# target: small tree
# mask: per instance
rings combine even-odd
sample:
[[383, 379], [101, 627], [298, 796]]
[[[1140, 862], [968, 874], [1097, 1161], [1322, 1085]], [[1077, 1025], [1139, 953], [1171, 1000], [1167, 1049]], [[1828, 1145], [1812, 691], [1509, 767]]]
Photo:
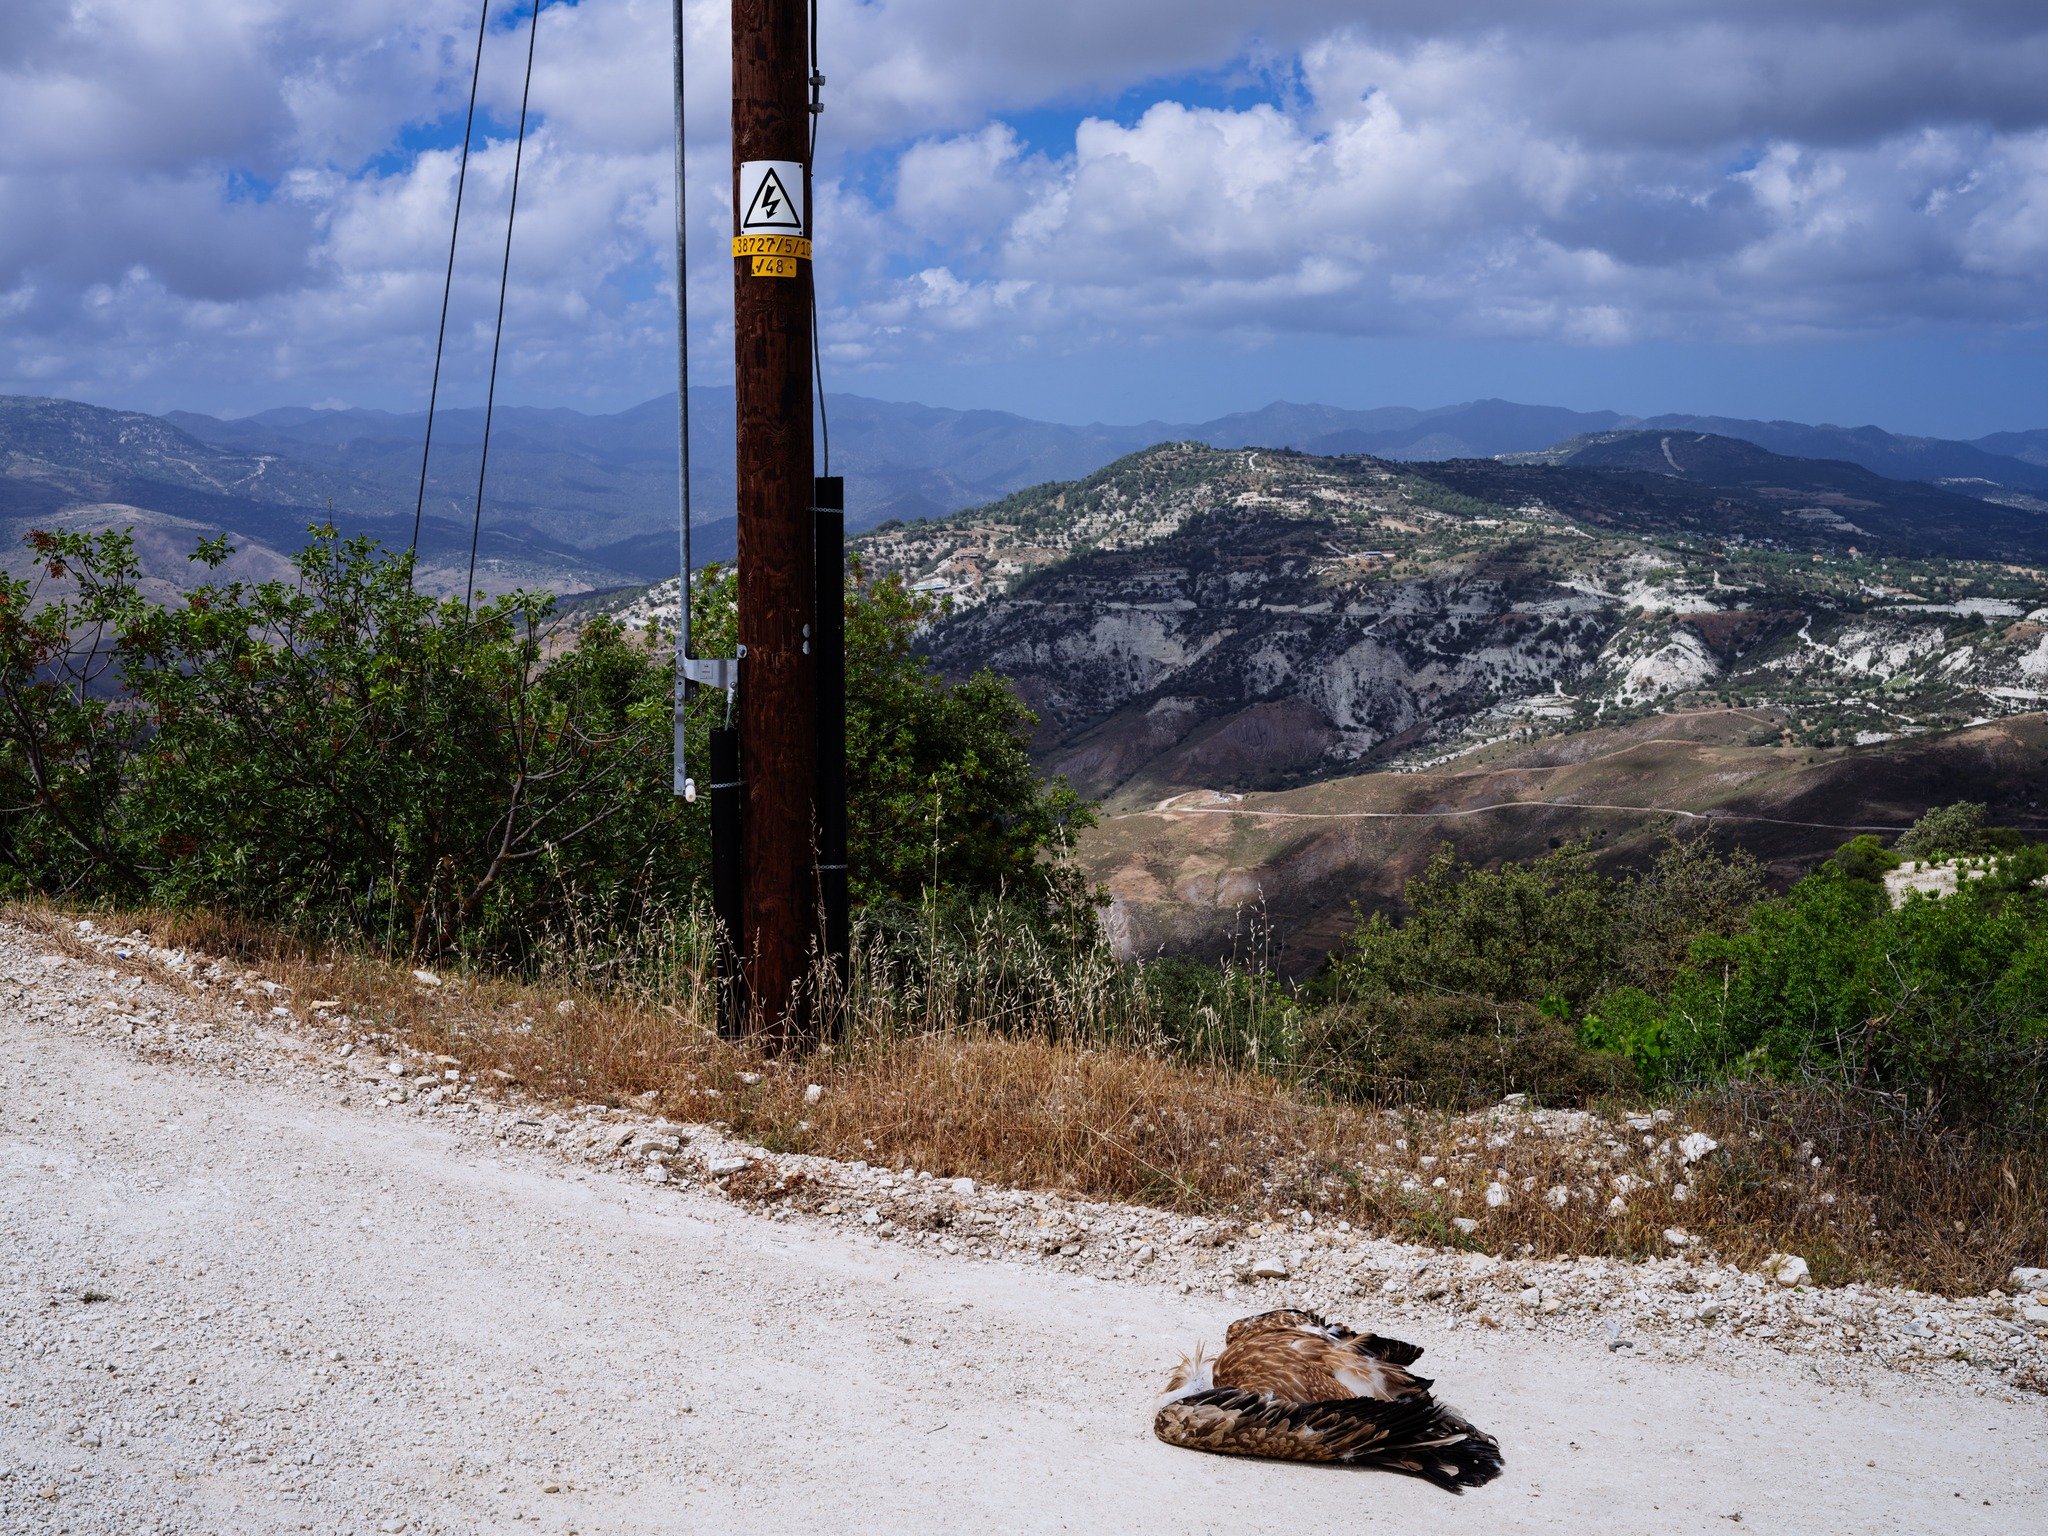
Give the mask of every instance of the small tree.
[[1885, 874], [1901, 863], [1900, 854], [1885, 846], [1875, 834], [1864, 833], [1857, 836], [1841, 846], [1830, 859], [1829, 867], [1846, 879], [1872, 884], [1881, 883]]
[[1594, 868], [1591, 853], [1582, 845], [1572, 845], [1535, 860], [1483, 871], [1466, 862], [1446, 844], [1405, 890], [1409, 913], [1401, 923], [1376, 913], [1355, 931], [1337, 969], [1344, 990], [1401, 994], [1441, 993], [1543, 1005], [1562, 1012], [1580, 1008], [1611, 981], [1610, 940], [1618, 909], [1617, 888]]
[[1008, 897], [1059, 927], [1069, 928], [1092, 909], [1092, 896], [1065, 855], [1080, 831], [1095, 824], [1094, 810], [1061, 779], [1043, 780], [1029, 758], [1028, 744], [1038, 722], [1003, 678], [985, 669], [957, 684], [948, 684], [914, 648], [915, 635], [936, 610], [931, 598], [911, 592], [899, 574], [869, 580], [857, 564], [847, 600], [849, 833], [857, 851], [855, 895], [869, 902], [919, 903], [927, 894], [974, 899]]
[[1990, 841], [1987, 830], [1988, 807], [1981, 803], [1961, 801], [1928, 810], [1898, 840], [1894, 848], [1901, 857], [1919, 861], [1934, 861], [1989, 851]]
[[1673, 835], [1646, 873], [1624, 882], [1619, 894], [1614, 941], [1616, 973], [1609, 984], [1623, 982], [1654, 989], [1667, 985], [1701, 937], [1731, 935], [1746, 926], [1751, 909], [1768, 893], [1763, 868], [1751, 854], [1739, 847], [1724, 852], [1710, 836], [1681, 837]]
[[[15, 887], [64, 892], [85, 889], [140, 895], [149, 882], [117, 831], [126, 765], [151, 734], [148, 715], [120, 697], [116, 636], [133, 616], [132, 593], [138, 572], [130, 538], [120, 534], [62, 536], [35, 532], [26, 541], [40, 563], [35, 579], [16, 578], [0, 570], [0, 868]], [[72, 594], [74, 564], [107, 572], [108, 580]]]

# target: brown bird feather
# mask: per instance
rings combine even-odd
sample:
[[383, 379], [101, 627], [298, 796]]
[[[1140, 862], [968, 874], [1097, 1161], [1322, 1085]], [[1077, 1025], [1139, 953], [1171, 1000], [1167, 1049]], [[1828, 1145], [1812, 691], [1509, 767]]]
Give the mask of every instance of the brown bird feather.
[[1236, 1321], [1226, 1333], [1226, 1347], [1214, 1364], [1214, 1386], [1238, 1388], [1293, 1402], [1320, 1402], [1357, 1397], [1389, 1402], [1426, 1394], [1433, 1382], [1410, 1374], [1404, 1367], [1423, 1353], [1419, 1347], [1370, 1335], [1363, 1336], [1303, 1310], [1286, 1309]]
[[1155, 1434], [1169, 1444], [1218, 1453], [1381, 1467], [1425, 1478], [1455, 1493], [1498, 1477], [1502, 1464], [1497, 1443], [1430, 1395], [1431, 1382], [1406, 1370], [1423, 1351], [1410, 1343], [1356, 1331], [1301, 1309], [1285, 1309], [1238, 1320], [1227, 1329], [1224, 1351], [1212, 1361], [1199, 1350], [1176, 1369], [1155, 1418]]

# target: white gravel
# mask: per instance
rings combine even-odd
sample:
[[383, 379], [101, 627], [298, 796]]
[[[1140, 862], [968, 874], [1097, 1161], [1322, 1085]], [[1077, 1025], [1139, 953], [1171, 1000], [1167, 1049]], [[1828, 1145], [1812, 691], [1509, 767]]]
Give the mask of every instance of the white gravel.
[[[445, 1064], [359, 1047], [339, 1056], [340, 1031], [301, 1029], [312, 1007], [254, 986], [240, 1012], [74, 958], [17, 928], [0, 932], [0, 1533], [273, 1532], [1289, 1531], [1377, 1524], [1405, 1531], [1699, 1531], [1884, 1532], [2048, 1530], [2048, 1400], [2008, 1385], [2043, 1357], [2031, 1296], [1950, 1301], [1882, 1291], [1820, 1292], [1671, 1259], [1652, 1267], [1501, 1264], [1332, 1231], [1231, 1232], [1149, 1213], [763, 1154], [696, 1126], [488, 1105]], [[1508, 1475], [1462, 1501], [1393, 1477], [1199, 1458], [1149, 1438], [1149, 1400], [1178, 1352], [1240, 1313], [1297, 1297], [1423, 1342], [1440, 1387], [1504, 1444]], [[799, 1199], [758, 1211], [719, 1194], [712, 1169], [744, 1179], [807, 1173]]]

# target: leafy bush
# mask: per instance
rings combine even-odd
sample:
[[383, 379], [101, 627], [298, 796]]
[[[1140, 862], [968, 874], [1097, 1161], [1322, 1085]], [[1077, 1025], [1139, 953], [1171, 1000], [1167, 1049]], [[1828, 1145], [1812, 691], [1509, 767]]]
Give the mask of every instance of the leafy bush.
[[[127, 534], [33, 536], [45, 581], [0, 580], [0, 870], [13, 888], [219, 907], [291, 926], [354, 932], [417, 953], [458, 947], [515, 957], [553, 927], [624, 932], [650, 903], [682, 906], [706, 865], [705, 811], [672, 797], [669, 765], [674, 668], [662, 637], [598, 619], [566, 634], [546, 595], [507, 596], [472, 613], [413, 591], [408, 561], [317, 529], [293, 582], [205, 583], [171, 605], [147, 599]], [[1064, 785], [1041, 786], [1025, 753], [1032, 718], [991, 675], [951, 688], [909, 650], [926, 608], [888, 580], [849, 590], [849, 776], [859, 895], [914, 902], [929, 884], [966, 897], [1001, 896], [1038, 920], [1071, 923], [1088, 894], [1057, 856], [1090, 812]], [[693, 599], [708, 642], [732, 629], [731, 580], [714, 572]], [[722, 700], [700, 694], [688, 720], [697, 751]], [[230, 551], [215, 541], [193, 558], [216, 566]]]
[[1491, 871], [1474, 868], [1446, 845], [1406, 888], [1407, 918], [1398, 923], [1382, 912], [1358, 927], [1337, 969], [1341, 991], [1363, 995], [1446, 994], [1517, 1003], [1547, 1004], [1559, 1012], [1576, 1009], [1601, 991], [1609, 974], [1608, 940], [1620, 910], [1615, 883], [1600, 875], [1584, 847], [1572, 846], [1528, 863], [1506, 863]]
[[1363, 923], [1316, 989], [1336, 1009], [1322, 1027], [1332, 1072], [1381, 1081], [1428, 1099], [1487, 1092], [1513, 1077], [1520, 1090], [1567, 1099], [1592, 1091], [1600, 1072], [1512, 1014], [1529, 1008], [1552, 1020], [1581, 1019], [1580, 1045], [1626, 1059], [1626, 1072], [1653, 1086], [1759, 1078], [1911, 1101], [1931, 1123], [1980, 1126], [1991, 1137], [2048, 1124], [2048, 850], [1984, 824], [1981, 806], [1932, 811], [1905, 842], [1927, 854], [1973, 854], [1990, 862], [1958, 895], [1891, 906], [1881, 877], [1901, 859], [1874, 837], [1858, 837], [1784, 897], [1766, 900], [1762, 870], [1746, 853], [1721, 853], [1705, 840], [1671, 841], [1645, 873], [1609, 879], [1577, 845], [1529, 862], [1477, 870], [1446, 847], [1408, 888], [1405, 920], [1378, 915]]
[[1763, 868], [1744, 848], [1723, 849], [1707, 835], [1669, 840], [1649, 868], [1640, 875], [1620, 881], [1615, 922], [1609, 944], [1614, 966], [1607, 985], [1625, 984], [1657, 989], [1668, 985], [1700, 937], [1733, 935], [1745, 928], [1753, 907], [1768, 894]]
[[1873, 834], [1861, 834], [1840, 847], [1830, 860], [1830, 866], [1845, 879], [1881, 885], [1883, 875], [1901, 865], [1902, 858]]
[[1455, 995], [1538, 1005], [1561, 1017], [1574, 1015], [1618, 983], [1659, 986], [1675, 971], [1698, 935], [1735, 932], [1764, 890], [1762, 870], [1741, 850], [1723, 854], [1708, 838], [1672, 839], [1645, 873], [1615, 879], [1601, 874], [1584, 845], [1571, 845], [1527, 863], [1508, 862], [1491, 871], [1475, 868], [1445, 846], [1406, 890], [1407, 916], [1400, 922], [1380, 913], [1360, 925], [1334, 971], [1337, 992], [1370, 995]]
[[1093, 810], [1061, 779], [1042, 781], [1029, 758], [1027, 744], [1037, 722], [1003, 678], [985, 669], [958, 684], [947, 684], [913, 648], [915, 634], [934, 612], [932, 599], [909, 591], [900, 575], [866, 581], [857, 566], [847, 615], [849, 818], [856, 894], [868, 902], [917, 903], [929, 892], [973, 899], [999, 896], [1022, 900], [1065, 927], [1092, 915], [1092, 897], [1073, 867], [1062, 860], [1077, 832], [1094, 824]]
[[2032, 883], [2048, 862], [2048, 852], [2030, 851], [2007, 862], [1996, 875], [1942, 899], [1915, 898], [1892, 910], [1881, 888], [1830, 865], [1802, 881], [1785, 897], [1759, 904], [1742, 933], [1701, 939], [1662, 997], [1628, 989], [1603, 1000], [1585, 1022], [1588, 1043], [1621, 1051], [1652, 1081], [1696, 1081], [1743, 1075], [1828, 1081], [1859, 1090], [1912, 1098], [1945, 1121], [2008, 1131], [2041, 1125], [2048, 1110], [2048, 894]]
[[1623, 1057], [1587, 1048], [1570, 1022], [1526, 1003], [1489, 1001], [1468, 996], [1410, 996], [1369, 998], [1328, 1008], [1313, 1017], [1308, 1057], [1322, 1064], [1313, 1080], [1340, 1097], [1385, 1105], [1416, 1104], [1463, 1110], [1495, 1103], [1510, 1093], [1525, 1093], [1538, 1104], [1577, 1106], [1639, 1086], [1634, 1070]]
[[1573, 1020], [1619, 985], [1662, 986], [1678, 971], [1699, 935], [1737, 933], [1764, 887], [1760, 866], [1744, 852], [1723, 853], [1707, 838], [1672, 839], [1641, 874], [1607, 877], [1584, 846], [1572, 845], [1531, 861], [1479, 870], [1446, 846], [1408, 886], [1404, 919], [1378, 914], [1359, 925], [1346, 950], [1310, 990], [1327, 1007], [1305, 1025], [1304, 1056], [1336, 1092], [1379, 1102], [1416, 1101], [1461, 1107], [1524, 1091], [1540, 1102], [1576, 1104], [1638, 1084], [1633, 1063], [1582, 1043]]
[[1960, 802], [1926, 811], [1900, 839], [1894, 847], [1898, 856], [1924, 862], [2018, 852], [2030, 846], [2029, 838], [2015, 829], [1988, 825], [1988, 807], [1976, 802]]
[[1927, 861], [1983, 851], [1986, 828], [1987, 806], [1973, 802], [1957, 802], [1928, 810], [1896, 841], [1895, 850], [1902, 858]]

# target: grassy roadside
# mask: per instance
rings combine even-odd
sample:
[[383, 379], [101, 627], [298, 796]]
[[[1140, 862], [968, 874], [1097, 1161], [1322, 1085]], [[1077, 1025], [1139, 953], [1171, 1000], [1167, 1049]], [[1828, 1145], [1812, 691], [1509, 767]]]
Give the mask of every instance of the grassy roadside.
[[[1328, 1099], [1306, 1084], [1167, 1047], [1153, 1020], [1112, 1018], [1102, 980], [1077, 969], [1070, 987], [1019, 1013], [997, 979], [955, 975], [913, 983], [877, 970], [855, 985], [846, 1044], [798, 1061], [770, 1061], [718, 1041], [690, 933], [637, 960], [629, 977], [565, 961], [553, 980], [467, 974], [424, 984], [409, 966], [203, 913], [92, 913], [99, 924], [229, 962], [211, 993], [268, 978], [307, 1026], [344, 1013], [356, 1031], [458, 1059], [483, 1082], [565, 1102], [627, 1103], [680, 1119], [718, 1122], [769, 1147], [1253, 1221], [1308, 1211], [1412, 1240], [1517, 1256], [1663, 1256], [1676, 1251], [1667, 1231], [1691, 1239], [1682, 1250], [1753, 1265], [1775, 1251], [1803, 1255], [1820, 1283], [1883, 1282], [1954, 1294], [1981, 1293], [2048, 1251], [2048, 1153], [2037, 1148], [1994, 1158], [1962, 1135], [1909, 1126], [1889, 1110], [1817, 1088], [1742, 1086], [1655, 1101], [1605, 1103], [1594, 1113], [1380, 1109]], [[74, 913], [19, 905], [5, 910], [78, 953]], [[1718, 1144], [1688, 1161], [1688, 1135]]]

